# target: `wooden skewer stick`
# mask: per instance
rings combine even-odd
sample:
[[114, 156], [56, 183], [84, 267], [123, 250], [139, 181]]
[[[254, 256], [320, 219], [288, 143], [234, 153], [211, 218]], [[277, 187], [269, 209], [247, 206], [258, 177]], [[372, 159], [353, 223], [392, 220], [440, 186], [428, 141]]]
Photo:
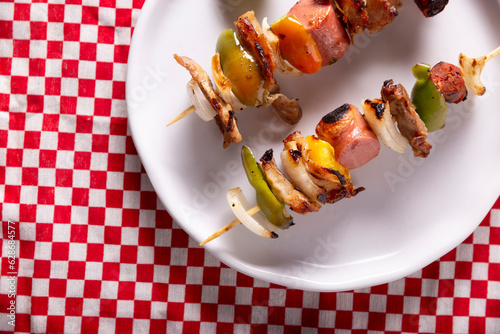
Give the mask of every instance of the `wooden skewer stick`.
[[500, 54], [500, 47], [498, 47], [489, 54], [486, 57], [485, 61], [487, 61], [491, 59]]
[[[232, 221], [214, 233], [201, 243], [199, 245], [200, 247], [213, 240], [217, 238], [227, 232], [234, 227], [240, 224], [239, 218], [238, 220], [237, 218]], [[251, 216], [260, 211], [261, 210], [258, 204], [247, 211], [247, 213]]]
[[194, 105], [193, 107], [192, 105], [186, 109], [178, 115], [171, 121], [166, 125], [169, 126], [174, 123], [185, 117], [195, 111]]

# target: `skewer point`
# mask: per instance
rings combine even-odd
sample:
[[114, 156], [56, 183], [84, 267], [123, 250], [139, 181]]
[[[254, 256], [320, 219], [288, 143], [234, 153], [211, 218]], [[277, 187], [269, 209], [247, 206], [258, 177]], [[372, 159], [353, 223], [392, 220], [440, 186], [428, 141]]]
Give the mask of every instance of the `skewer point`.
[[167, 127], [174, 123], [178, 121], [195, 111], [194, 105], [193, 107], [192, 105], [179, 114], [172, 120], [167, 124]]
[[[240, 224], [240, 221], [237, 219], [235, 219], [214, 233], [198, 245], [200, 246], [200, 247], [213, 240], [217, 238], [227, 232], [234, 227]], [[250, 216], [260, 211], [261, 210], [259, 206], [257, 205], [248, 210], [247, 212]]]

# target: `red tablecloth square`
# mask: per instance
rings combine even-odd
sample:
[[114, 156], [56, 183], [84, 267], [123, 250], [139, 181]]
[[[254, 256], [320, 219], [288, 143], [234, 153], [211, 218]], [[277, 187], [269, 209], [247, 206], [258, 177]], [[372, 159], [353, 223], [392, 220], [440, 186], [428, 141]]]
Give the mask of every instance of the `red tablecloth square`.
[[80, 25], [75, 23], [64, 23], [63, 25], [64, 37], [64, 41], [79, 41], [80, 39]]
[[19, 21], [29, 21], [30, 19], [30, 12], [31, 6], [28, 4], [24, 4], [16, 3], [18, 4], [14, 4], [14, 20]]
[[[80, 58], [79, 56], [80, 61], [96, 61], [97, 48], [97, 44], [95, 43], [86, 43], [82, 42], [81, 44], [80, 42]], [[89, 81], [89, 85], [95, 85], [95, 83], [90, 84], [90, 82]], [[79, 95], [82, 96], [86, 96], [84, 95]], [[95, 78], [98, 79], [100, 78]]]
[[47, 23], [45, 22], [30, 22], [30, 39], [33, 40], [47, 40]]
[[97, 25], [98, 23], [98, 7], [92, 6], [84, 6], [86, 5], [82, 6], [82, 24], [86, 24]]
[[7, 58], [1, 57], [0, 60], [0, 75], [10, 75], [11, 73], [12, 60], [11, 58]]
[[12, 39], [12, 30], [13, 26], [12, 21], [8, 21], [0, 20], [0, 39]]

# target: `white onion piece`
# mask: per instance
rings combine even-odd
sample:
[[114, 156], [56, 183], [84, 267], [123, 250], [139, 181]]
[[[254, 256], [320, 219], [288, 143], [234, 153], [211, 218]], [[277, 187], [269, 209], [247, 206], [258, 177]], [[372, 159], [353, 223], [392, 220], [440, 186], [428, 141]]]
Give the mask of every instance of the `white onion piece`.
[[486, 91], [486, 89], [481, 82], [481, 74], [486, 62], [500, 54], [500, 46], [488, 55], [476, 58], [471, 58], [460, 52], [459, 59], [459, 63], [463, 73], [465, 82], [469, 88], [473, 91], [475, 95], [482, 96]]
[[304, 162], [301, 157], [297, 162], [292, 156], [292, 153], [287, 148], [280, 153], [280, 155], [283, 167], [286, 173], [292, 181], [308, 198], [317, 203], [325, 203], [326, 197], [326, 191], [315, 184], [312, 178], [308, 173]]
[[[388, 147], [399, 153], [404, 153], [406, 148], [409, 144], [407, 139], [398, 131], [390, 113], [390, 108], [389, 103], [377, 99], [371, 100], [373, 101], [367, 100], [362, 101], [362, 108], [364, 112], [364, 117], [367, 122], [378, 138]], [[376, 110], [372, 107], [370, 102], [379, 103], [385, 102], [385, 108], [381, 119], [378, 118], [376, 114]]]
[[202, 120], [207, 121], [211, 121], [217, 114], [210, 103], [205, 96], [202, 91], [197, 82], [193, 80], [190, 80], [187, 85], [187, 89], [188, 95], [196, 113]]
[[227, 193], [227, 199], [233, 212], [241, 223], [246, 226], [249, 230], [258, 235], [267, 238], [276, 238], [277, 236], [276, 231], [279, 229], [274, 225], [260, 212], [258, 212], [251, 216], [251, 215], [247, 213], [252, 207], [248, 202], [241, 189], [238, 186], [237, 188], [229, 189]]
[[262, 28], [264, 35], [269, 42], [270, 45], [277, 60], [277, 65], [278, 69], [282, 74], [295, 76], [299, 76], [304, 73], [297, 69], [293, 66], [285, 59], [281, 55], [279, 47], [279, 39], [272, 31], [267, 21], [267, 17], [264, 17], [262, 24]]

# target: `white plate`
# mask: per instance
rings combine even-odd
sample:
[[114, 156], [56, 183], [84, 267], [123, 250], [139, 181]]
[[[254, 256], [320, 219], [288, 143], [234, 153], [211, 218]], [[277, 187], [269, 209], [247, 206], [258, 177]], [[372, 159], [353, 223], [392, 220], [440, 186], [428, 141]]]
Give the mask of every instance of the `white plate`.
[[[389, 282], [411, 274], [453, 249], [474, 231], [500, 194], [500, 75], [500, 59], [495, 59], [486, 65], [482, 78], [489, 91], [481, 98], [472, 96], [464, 103], [451, 106], [446, 128], [429, 136], [434, 147], [428, 159], [415, 159], [410, 152], [400, 155], [383, 146], [378, 157], [363, 167], [352, 171], [354, 183], [367, 189], [356, 197], [323, 207], [319, 213], [302, 216], [294, 214], [296, 225], [272, 241], [259, 237], [240, 226], [205, 246], [207, 250], [227, 265], [250, 276], [282, 285], [306, 290], [337, 291], [354, 289]], [[188, 72], [175, 62], [172, 55], [176, 53], [193, 58], [208, 71], [219, 33], [247, 10], [254, 9], [259, 20], [267, 16], [270, 23], [284, 14], [296, 1], [245, 1], [241, 0], [185, 1], [147, 0], [134, 33], [129, 59], [126, 93], [131, 133], [147, 173], [160, 199], [174, 219], [198, 243], [234, 218], [225, 198], [227, 189], [240, 186], [253, 203], [255, 193], [246, 180], [240, 161], [241, 143], [222, 150], [222, 137], [214, 122], [205, 123], [194, 114], [167, 128], [166, 123], [190, 104], [184, 87], [190, 78]], [[442, 60], [457, 64], [459, 52], [476, 57], [493, 50], [500, 42], [499, 8], [497, 2], [454, 0], [438, 16], [426, 20], [411, 0], [407, 1], [398, 18], [377, 36], [362, 34], [339, 62], [312, 75], [295, 78], [277, 76], [283, 92], [300, 100], [305, 115], [299, 124], [292, 127], [279, 122], [271, 109], [247, 109], [237, 116], [244, 141], [259, 158], [268, 147], [281, 152], [283, 137], [298, 129], [305, 135], [314, 133], [315, 125], [324, 114], [347, 102], [360, 106], [361, 99], [378, 97], [384, 80], [391, 78], [411, 89], [414, 82], [410, 67], [419, 62], [435, 63]]]

